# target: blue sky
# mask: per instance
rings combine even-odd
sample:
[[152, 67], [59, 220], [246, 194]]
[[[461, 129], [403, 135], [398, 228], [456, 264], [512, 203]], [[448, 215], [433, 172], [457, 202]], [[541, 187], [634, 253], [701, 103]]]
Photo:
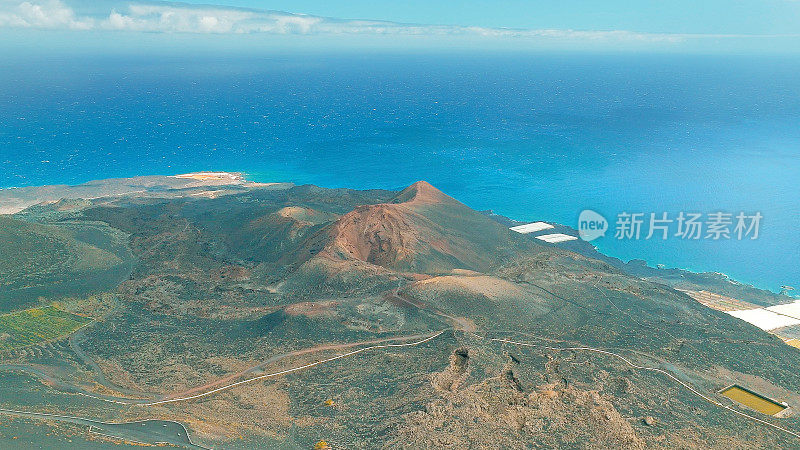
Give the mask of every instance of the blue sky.
[[239, 51], [248, 48], [385, 48], [418, 49], [445, 48], [527, 50], [635, 51], [785, 53], [800, 53], [800, 0], [638, 0], [563, 0], [555, 1], [493, 0], [464, 0], [460, 1], [414, 0], [397, 1], [363, 0], [332, 1], [314, 0], [189, 0], [184, 3], [149, 0], [0, 0], [0, 47], [20, 51], [24, 48], [104, 48], [108, 50], [137, 47], [162, 50], [166, 48], [227, 48]]

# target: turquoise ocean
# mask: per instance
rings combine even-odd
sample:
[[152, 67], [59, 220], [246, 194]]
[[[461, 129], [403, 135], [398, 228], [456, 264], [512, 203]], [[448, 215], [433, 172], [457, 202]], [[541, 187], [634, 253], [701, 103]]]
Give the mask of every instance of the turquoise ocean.
[[699, 271], [719, 271], [741, 281], [774, 291], [787, 284], [800, 288], [800, 195], [800, 59], [759, 56], [729, 56], [621, 54], [321, 54], [300, 55], [194, 56], [110, 56], [16, 57], [0, 60], [0, 187], [84, 182], [93, 179], [209, 170], [242, 171], [256, 181], [289, 181], [330, 187], [399, 188], [423, 178], [475, 209], [492, 211], [521, 221], [548, 220], [576, 226], [580, 211], [592, 208], [613, 223], [620, 212], [677, 216], [679, 212], [762, 214], [758, 239], [643, 239], [616, 240], [610, 233], [594, 242], [601, 251], [613, 256]]

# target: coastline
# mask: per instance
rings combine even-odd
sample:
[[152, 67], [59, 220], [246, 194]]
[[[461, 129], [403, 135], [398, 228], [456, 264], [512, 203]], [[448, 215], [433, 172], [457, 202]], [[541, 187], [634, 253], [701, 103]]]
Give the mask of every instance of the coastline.
[[[64, 199], [74, 199], [95, 200], [113, 196], [128, 195], [140, 195], [157, 196], [172, 192], [175, 196], [180, 190], [195, 190], [190, 195], [199, 196], [212, 196], [238, 192], [252, 188], [281, 187], [293, 186], [293, 183], [252, 181], [251, 177], [260, 178], [257, 174], [239, 171], [198, 171], [171, 175], [151, 175], [93, 180], [74, 185], [50, 185], [0, 188], [0, 215], [11, 215], [38, 204], [54, 203]], [[800, 297], [783, 294], [759, 284], [740, 280], [720, 271], [681, 267], [667, 267], [646, 257], [624, 260], [614, 255], [613, 251], [602, 250], [592, 243], [579, 240], [574, 242], [558, 244], [563, 248], [578, 252], [587, 256], [604, 260], [637, 276], [648, 277], [681, 277], [689, 274], [716, 282], [727, 283], [734, 287], [768, 292], [774, 296], [782, 296], [788, 300], [796, 300]], [[518, 225], [524, 223], [491, 212], [493, 217], [501, 223]], [[568, 226], [554, 222], [550, 222], [558, 230], [577, 235], [577, 231]]]
[[157, 195], [170, 192], [175, 193], [181, 190], [212, 190], [219, 195], [223, 189], [239, 190], [255, 187], [265, 187], [281, 185], [283, 183], [261, 183], [249, 181], [243, 172], [202, 171], [170, 175], [152, 175], [92, 180], [80, 184], [70, 185], [50, 185], [4, 188], [0, 189], [0, 214], [6, 215], [18, 213], [31, 206], [57, 202], [64, 199], [71, 200], [77, 199], [94, 200], [115, 196], [128, 195]]

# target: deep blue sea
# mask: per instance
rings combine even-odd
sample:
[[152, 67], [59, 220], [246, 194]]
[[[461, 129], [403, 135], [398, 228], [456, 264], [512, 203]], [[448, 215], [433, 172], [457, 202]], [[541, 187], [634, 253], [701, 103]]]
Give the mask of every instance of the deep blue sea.
[[242, 171], [259, 181], [290, 181], [331, 187], [398, 188], [423, 178], [477, 210], [488, 209], [519, 220], [548, 220], [576, 226], [579, 211], [592, 208], [613, 223], [620, 212], [666, 213], [759, 212], [763, 215], [757, 240], [615, 240], [611, 234], [594, 242], [604, 252], [624, 259], [641, 258], [651, 263], [700, 271], [721, 271], [736, 279], [776, 291], [784, 283], [800, 288], [800, 195], [800, 60], [774, 57], [656, 55], [511, 54], [497, 55], [306, 55], [190, 56], [186, 57], [16, 57], [0, 61], [0, 187], [82, 182], [102, 178], [209, 170]]

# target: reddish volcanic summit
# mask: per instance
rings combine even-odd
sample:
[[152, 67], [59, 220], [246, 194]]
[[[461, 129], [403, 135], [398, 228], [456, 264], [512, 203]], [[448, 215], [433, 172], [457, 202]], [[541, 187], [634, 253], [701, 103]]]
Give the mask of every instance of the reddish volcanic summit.
[[445, 194], [426, 181], [419, 181], [404, 189], [395, 197], [390, 202], [395, 204], [404, 203], [407, 205], [416, 205], [455, 204], [464, 206], [463, 204]]
[[445, 194], [426, 182], [420, 181], [405, 189], [387, 203], [359, 206], [324, 229], [321, 235], [316, 236], [309, 249], [320, 248], [319, 256], [337, 260], [357, 260], [401, 271], [433, 273], [448, 271], [457, 268], [479, 270], [485, 270], [514, 247], [531, 245], [513, 235], [506, 228]]

